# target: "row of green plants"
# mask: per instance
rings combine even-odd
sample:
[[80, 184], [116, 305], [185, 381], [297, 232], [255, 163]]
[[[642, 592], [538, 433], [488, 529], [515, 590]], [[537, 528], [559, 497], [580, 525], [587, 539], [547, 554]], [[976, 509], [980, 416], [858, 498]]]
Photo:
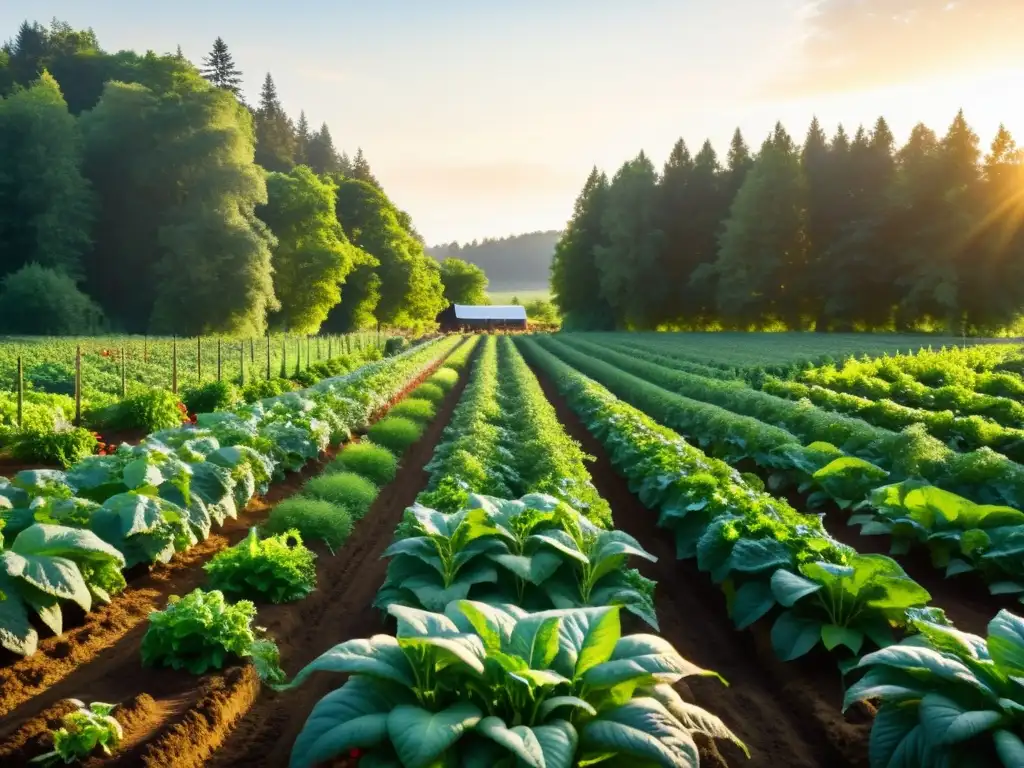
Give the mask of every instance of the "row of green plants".
[[[717, 716], [683, 700], [671, 685], [689, 675], [717, 676], [682, 658], [668, 642], [652, 634], [622, 635], [620, 599], [626, 585], [615, 585], [630, 557], [654, 559], [627, 534], [595, 525], [588, 517], [554, 496], [533, 493], [515, 501], [470, 493], [461, 508], [448, 512], [417, 504], [408, 510], [389, 551], [388, 579], [377, 598], [397, 624], [396, 633], [342, 642], [302, 669], [284, 689], [297, 687], [316, 671], [348, 674], [347, 681], [318, 702], [293, 746], [291, 766], [298, 768], [329, 762], [354, 750], [362, 764], [416, 768], [441, 765], [553, 768], [598, 764], [610, 766], [698, 766], [700, 761], [694, 734], [740, 742]], [[473, 414], [480, 392], [498, 401], [496, 343], [486, 341], [459, 408]], [[462, 470], [456, 451], [439, 450], [434, 472]]]
[[1004, 426], [993, 420], [978, 415], [958, 416], [951, 410], [931, 410], [902, 405], [887, 398], [872, 399], [830, 389], [818, 385], [768, 377], [760, 384], [763, 392], [792, 400], [806, 400], [829, 411], [855, 416], [874, 426], [895, 431], [917, 424], [923, 424], [930, 435], [942, 441], [956, 451], [968, 451], [987, 446], [1018, 463], [1024, 458], [1024, 429]]
[[691, 558], [721, 586], [737, 629], [774, 614], [771, 637], [776, 652], [784, 661], [800, 657], [820, 643], [833, 653], [842, 648], [841, 667], [852, 682], [843, 706], [869, 700], [879, 705], [870, 738], [869, 757], [872, 768], [1003, 765], [1007, 768], [1022, 765], [1024, 737], [1024, 619], [1002, 610], [991, 623], [987, 640], [954, 629], [940, 610], [927, 606], [929, 595], [888, 556], [862, 555], [828, 537], [816, 516], [803, 515], [751, 485], [726, 464], [703, 454], [638, 410], [621, 401], [529, 338], [519, 340], [530, 361], [549, 375], [587, 426], [608, 450], [613, 463], [645, 505], [659, 513], [659, 524], [675, 532], [679, 557]]
[[[208, 588], [197, 588], [184, 597], [172, 596], [164, 610], [152, 613], [140, 648], [143, 664], [202, 674], [222, 667], [230, 660], [248, 659], [266, 683], [284, 682], [277, 646], [256, 623], [258, 601], [278, 604], [302, 600], [317, 588], [316, 555], [303, 541], [319, 540], [334, 552], [345, 543], [354, 522], [367, 514], [381, 487], [395, 479], [399, 460], [409, 446], [396, 440], [395, 420], [413, 420], [420, 435], [436, 414], [438, 391], [448, 392], [474, 345], [475, 340], [456, 349], [437, 370], [371, 427], [366, 439], [348, 443], [321, 474], [307, 481], [298, 494], [274, 507], [263, 531], [254, 526], [243, 541], [219, 553], [203, 566], [208, 576]], [[66, 715], [61, 726], [51, 734], [53, 750], [33, 760], [44, 764], [84, 760], [98, 750], [109, 756], [124, 736], [113, 705], [95, 701], [88, 707], [76, 700], [77, 709]], [[377, 443], [389, 442], [391, 450]]]
[[653, 353], [645, 354], [633, 350], [628, 355], [572, 335], [560, 336], [559, 340], [550, 342], [604, 362], [674, 393], [718, 406], [728, 410], [789, 431], [798, 441], [808, 444], [828, 443], [851, 457], [863, 459], [890, 473], [893, 480], [918, 478], [982, 504], [1001, 504], [1024, 509], [1024, 467], [988, 448], [963, 453], [952, 450], [930, 435], [923, 424], [913, 425], [898, 433], [870, 425], [861, 419], [830, 412], [806, 402], [796, 402], [747, 387], [744, 383], [714, 380], [673, 369], [670, 362]]
[[376, 345], [367, 345], [350, 353], [343, 353], [304, 367], [296, 366], [294, 373], [281, 372], [280, 377], [267, 379], [250, 376], [243, 385], [239, 380], [216, 379], [184, 388], [180, 396], [163, 387], [133, 386], [125, 398], [106, 394], [91, 398], [82, 414], [82, 426], [74, 426], [75, 400], [67, 395], [28, 391], [23, 395], [22, 426], [18, 426], [17, 394], [0, 391], [0, 449], [16, 461], [34, 464], [51, 464], [64, 468], [89, 455], [108, 450], [98, 433], [152, 432], [173, 427], [194, 420], [196, 414], [228, 409], [242, 403], [251, 403], [310, 386], [320, 380], [345, 374], [368, 362], [381, 359], [382, 353]]
[[204, 539], [228, 517], [236, 517], [254, 495], [264, 493], [269, 485], [317, 456], [329, 445], [344, 442], [421, 372], [448, 354], [461, 340], [454, 336], [369, 364], [346, 376], [324, 380], [312, 387], [230, 410], [198, 415], [197, 423], [155, 432], [137, 446], [122, 445], [109, 455], [87, 457], [68, 470], [25, 470], [9, 481], [0, 477], [0, 514], [6, 538], [0, 551], [0, 647], [27, 656], [35, 651], [39, 636], [30, 618], [35, 615], [57, 635], [62, 629], [61, 603], [70, 600], [89, 611], [94, 601], [106, 602], [126, 585], [122, 569], [164, 561]]
[[[829, 365], [802, 371], [796, 377], [798, 381], [877, 400], [885, 398], [903, 405], [931, 410], [950, 410], [959, 415], [984, 417], [1008, 427], [1024, 428], [1024, 380], [1019, 373], [1001, 372], [975, 372], [965, 365], [960, 368], [950, 362], [934, 370], [926, 367], [915, 368], [912, 364], [916, 356], [871, 360], [850, 360], [840, 367]], [[1010, 347], [1016, 353], [1020, 348]]]
[[901, 480], [864, 459], [843, 454], [837, 447], [822, 442], [801, 446], [796, 437], [784, 430], [704, 402], [683, 397], [586, 354], [541, 336], [538, 342], [578, 370], [607, 386], [610, 390], [666, 426], [692, 438], [704, 449], [731, 464], [749, 459], [769, 472], [768, 486], [773, 492], [793, 487], [806, 496], [810, 509], [831, 500], [844, 509], [855, 509], [848, 522], [861, 526], [862, 534], [890, 536], [892, 555], [904, 554], [913, 546], [927, 546], [934, 566], [945, 570], [947, 577], [970, 572], [978, 574], [993, 594], [1016, 594], [1024, 597], [1024, 514], [1010, 506], [979, 503], [932, 485], [916, 476]]
[[596, 525], [610, 525], [610, 510], [591, 482], [584, 463], [590, 459], [565, 432], [552, 405], [545, 398], [538, 382], [508, 336], [486, 338], [470, 383], [455, 412], [427, 469], [431, 473], [426, 492], [420, 498], [421, 503], [449, 513], [464, 508], [469, 492], [508, 498], [517, 498], [531, 492], [556, 496], [587, 515]]

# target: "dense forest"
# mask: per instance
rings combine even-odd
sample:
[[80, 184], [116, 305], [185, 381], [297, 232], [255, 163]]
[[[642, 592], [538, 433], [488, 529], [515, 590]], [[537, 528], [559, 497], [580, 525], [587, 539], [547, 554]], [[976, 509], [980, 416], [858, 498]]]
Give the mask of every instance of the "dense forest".
[[460, 245], [456, 242], [430, 247], [427, 252], [438, 260], [454, 257], [477, 265], [486, 273], [493, 291], [520, 291], [544, 289], [548, 287], [551, 262], [560, 233], [556, 231], [543, 231], [498, 238], [489, 238]]
[[623, 165], [610, 179], [595, 167], [576, 202], [573, 216], [557, 246], [552, 269], [552, 290], [568, 328], [777, 328], [829, 330], [930, 330], [987, 334], [1019, 329], [1024, 307], [1024, 154], [1002, 127], [986, 154], [961, 111], [943, 136], [919, 123], [904, 146], [898, 147], [884, 118], [850, 136], [841, 126], [829, 139], [816, 118], [801, 145], [779, 124], [754, 154], [737, 129], [724, 161], [707, 141], [694, 156], [680, 139], [660, 173], [643, 152]]
[[428, 327], [446, 303], [440, 265], [427, 255], [410, 218], [386, 196], [361, 150], [351, 157], [337, 150], [327, 124], [313, 129], [302, 112], [295, 122], [283, 111], [271, 74], [264, 75], [258, 105], [246, 105], [241, 96], [242, 77], [221, 38], [198, 66], [180, 54], [105, 52], [93, 30], [77, 30], [57, 20], [46, 26], [26, 22], [0, 50], [0, 333], [84, 333], [103, 330], [191, 335], [217, 333], [255, 335], [278, 329], [292, 332], [343, 331], [379, 324], [417, 329]]

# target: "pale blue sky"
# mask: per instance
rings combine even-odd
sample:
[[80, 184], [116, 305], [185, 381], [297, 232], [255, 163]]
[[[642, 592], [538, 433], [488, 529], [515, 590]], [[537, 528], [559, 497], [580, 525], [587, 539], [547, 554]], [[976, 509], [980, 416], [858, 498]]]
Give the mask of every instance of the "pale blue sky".
[[1024, 140], [1024, 49], [1013, 35], [1024, 27], [1024, 0], [460, 0], [294, 0], [287, 4], [250, 0], [178, 0], [172, 4], [118, 0], [3, 0], [0, 4], [0, 38], [12, 37], [23, 18], [47, 22], [54, 15], [78, 27], [93, 26], [106, 50], [129, 48], [171, 53], [179, 43], [187, 57], [198, 63], [217, 35], [224, 37], [244, 74], [247, 97], [254, 101], [265, 72], [272, 72], [285, 107], [295, 118], [303, 107], [313, 125], [327, 121], [338, 146], [351, 153], [361, 145], [386, 189], [431, 243], [562, 227], [591, 165], [611, 172], [642, 148], [660, 165], [680, 135], [695, 150], [708, 137], [723, 155], [733, 129], [739, 125], [755, 148], [778, 119], [801, 138], [815, 113], [831, 132], [842, 121], [850, 132], [884, 113], [901, 141], [920, 119], [941, 133], [961, 105], [987, 145], [1001, 120]]

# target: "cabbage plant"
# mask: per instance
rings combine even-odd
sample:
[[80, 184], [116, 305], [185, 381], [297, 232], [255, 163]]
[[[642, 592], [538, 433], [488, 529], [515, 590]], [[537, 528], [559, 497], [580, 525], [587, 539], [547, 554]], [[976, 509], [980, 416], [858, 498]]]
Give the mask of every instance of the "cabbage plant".
[[470, 494], [468, 508], [449, 515], [417, 504], [408, 511], [406, 529], [415, 534], [398, 540], [383, 555], [392, 558], [386, 579], [375, 604], [383, 608], [393, 603], [435, 611], [443, 610], [449, 602], [470, 597], [492, 603], [512, 602], [534, 610], [620, 604], [657, 628], [652, 598], [653, 583], [624, 568], [629, 556], [655, 560], [635, 539], [622, 531], [609, 531], [596, 526], [583, 515], [548, 495], [530, 494], [517, 502]]
[[857, 667], [866, 673], [846, 691], [844, 709], [860, 701], [873, 701], [879, 704], [868, 745], [871, 768], [979, 768], [999, 765], [1014, 768], [1024, 765], [1024, 619], [1003, 609], [989, 624], [986, 639], [954, 629], [937, 610], [911, 611], [911, 626], [918, 631], [900, 643], [864, 656]]
[[621, 635], [619, 608], [614, 606], [529, 613], [513, 605], [496, 606], [474, 601], [456, 601], [441, 614], [395, 605], [388, 610], [398, 621], [397, 636], [380, 635], [339, 644], [302, 669], [286, 689], [300, 685], [315, 671], [349, 674], [347, 682], [318, 701], [293, 747], [290, 766], [300, 768], [331, 760], [354, 748], [365, 750], [363, 759], [377, 766], [420, 768], [444, 764], [477, 768], [520, 765], [535, 768], [567, 768], [577, 764], [698, 766], [694, 732], [732, 741], [747, 749], [719, 718], [679, 697], [671, 685], [687, 676], [718, 676], [685, 660], [664, 639], [651, 635]]

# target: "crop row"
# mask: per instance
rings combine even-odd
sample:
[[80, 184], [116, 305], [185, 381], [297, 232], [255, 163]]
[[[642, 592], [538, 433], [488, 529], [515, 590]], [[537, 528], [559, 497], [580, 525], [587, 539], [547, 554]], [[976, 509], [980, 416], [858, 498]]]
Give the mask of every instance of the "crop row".
[[949, 576], [976, 571], [993, 594], [1024, 594], [1024, 514], [1012, 507], [979, 503], [934, 486], [914, 476], [902, 480], [866, 460], [842, 454], [836, 447], [821, 442], [802, 447], [796, 437], [785, 430], [701, 401], [689, 399], [629, 373], [606, 362], [545, 337], [540, 337], [545, 347], [577, 369], [606, 385], [610, 390], [670, 428], [698, 439], [700, 445], [733, 464], [747, 457], [772, 473], [767, 481], [774, 491], [795, 483], [800, 491], [814, 490], [807, 498], [812, 506], [830, 498], [843, 508], [857, 507], [857, 514], [850, 517], [851, 524], [860, 524], [864, 535], [889, 535], [892, 555], [905, 553], [913, 546], [927, 546], [934, 564]]
[[[388, 578], [377, 599], [397, 621], [397, 633], [341, 643], [304, 668], [287, 687], [299, 686], [314, 671], [348, 673], [348, 681], [316, 704], [293, 748], [291, 765], [299, 767], [330, 761], [354, 748], [374, 764], [422, 768], [432, 765], [488, 766], [514, 764], [543, 768], [566, 768], [593, 763], [697, 766], [700, 760], [694, 733], [739, 741], [716, 716], [682, 699], [671, 684], [690, 675], [714, 675], [681, 658], [671, 645], [655, 635], [622, 635], [618, 608], [629, 587], [621, 582], [628, 557], [653, 558], [623, 532], [597, 527], [589, 518], [553, 496], [533, 492], [516, 501], [470, 493], [458, 511], [446, 512], [418, 504], [408, 510], [389, 551]], [[518, 387], [518, 401], [530, 407], [517, 426], [521, 435], [545, 429], [548, 414], [536, 381], [517, 374], [526, 369], [512, 346], [487, 339], [459, 406], [462, 424], [481, 436], [493, 426], [479, 410], [486, 396], [508, 403]], [[435, 454], [434, 477], [449, 472], [466, 483], [460, 450], [446, 441]], [[519, 467], [518, 454], [532, 449], [521, 445], [506, 460]]]
[[899, 433], [869, 425], [861, 419], [829, 412], [806, 402], [795, 402], [747, 387], [740, 382], [723, 382], [672, 369], [659, 355], [634, 352], [627, 354], [568, 335], [563, 344], [680, 395], [712, 404], [787, 430], [800, 441], [809, 444], [824, 442], [837, 447], [850, 456], [863, 458], [891, 473], [893, 479], [918, 478], [982, 504], [1003, 504], [1024, 510], [1024, 467], [986, 448], [963, 453], [952, 450], [928, 434], [924, 425], [914, 425]]
[[62, 632], [61, 602], [72, 601], [88, 612], [94, 601], [107, 602], [126, 585], [121, 569], [162, 561], [208, 537], [212, 528], [237, 515], [253, 497], [286, 472], [297, 470], [329, 445], [347, 440], [353, 430], [365, 428], [372, 414], [386, 404], [410, 381], [453, 349], [461, 340], [453, 336], [368, 365], [342, 377], [325, 380], [310, 388], [223, 412], [200, 414], [196, 424], [155, 432], [138, 446], [123, 445], [110, 455], [85, 458], [65, 473], [54, 470], [22, 471], [11, 482], [0, 478], [0, 503], [6, 535], [14, 539], [0, 544], [0, 645], [23, 656], [35, 652], [38, 636], [29, 617], [34, 614], [57, 635]]
[[[659, 523], [675, 532], [679, 557], [691, 558], [723, 588], [736, 626], [741, 629], [774, 614], [771, 636], [776, 653], [784, 660], [800, 657], [821, 642], [830, 652], [845, 646], [843, 669], [858, 680], [847, 690], [845, 706], [868, 699], [880, 704], [873, 726], [869, 755], [872, 768], [887, 766], [1022, 765], [1024, 742], [1020, 737], [1024, 710], [1024, 686], [1017, 680], [1024, 669], [1024, 619], [1002, 610], [991, 623], [987, 640], [954, 629], [938, 609], [926, 607], [930, 595], [906, 575], [895, 561], [880, 555], [861, 555], [827, 536], [818, 518], [800, 514], [784, 502], [749, 486], [736, 471], [687, 444], [681, 437], [621, 400], [531, 339], [519, 341], [531, 362], [547, 373], [590, 430], [606, 448], [617, 471], [623, 474], [645, 505], [659, 513]], [[898, 643], [894, 629], [905, 636]]]

